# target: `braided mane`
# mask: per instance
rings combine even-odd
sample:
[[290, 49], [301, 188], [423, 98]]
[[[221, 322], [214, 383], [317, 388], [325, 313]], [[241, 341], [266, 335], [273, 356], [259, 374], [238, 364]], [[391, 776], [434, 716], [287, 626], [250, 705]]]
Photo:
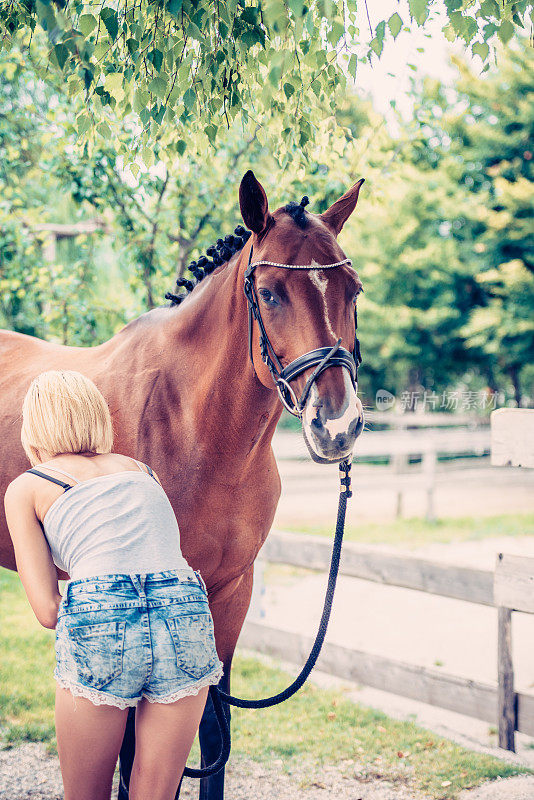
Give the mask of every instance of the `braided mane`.
[[[169, 307], [180, 304], [201, 280], [219, 266], [227, 262], [237, 252], [243, 248], [251, 235], [250, 231], [246, 230], [241, 224], [234, 229], [234, 233], [218, 239], [216, 244], [207, 248], [206, 255], [201, 256], [198, 260], [190, 263], [187, 269], [194, 275], [194, 281], [183, 277], [176, 280], [174, 291], [165, 293], [165, 298], [171, 300]], [[303, 229], [307, 227], [308, 221], [304, 207], [310, 203], [308, 197], [304, 196], [299, 204], [291, 202], [286, 205], [283, 210], [290, 215], [298, 227]]]
[[213, 271], [219, 266], [227, 262], [237, 252], [243, 248], [251, 235], [250, 231], [246, 230], [241, 224], [235, 228], [234, 233], [218, 239], [216, 244], [207, 248], [206, 255], [201, 256], [198, 260], [190, 263], [188, 269], [194, 277], [194, 281], [186, 278], [177, 278], [173, 292], [165, 293], [165, 298], [171, 300], [169, 307], [179, 305], [202, 279]]

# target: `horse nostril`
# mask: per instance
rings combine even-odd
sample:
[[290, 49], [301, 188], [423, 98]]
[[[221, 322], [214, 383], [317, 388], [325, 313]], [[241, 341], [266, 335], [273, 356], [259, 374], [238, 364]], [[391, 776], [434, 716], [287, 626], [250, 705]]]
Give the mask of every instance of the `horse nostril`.
[[311, 424], [311, 425], [319, 431], [323, 430], [323, 424], [319, 414], [317, 414], [317, 416], [312, 419]]

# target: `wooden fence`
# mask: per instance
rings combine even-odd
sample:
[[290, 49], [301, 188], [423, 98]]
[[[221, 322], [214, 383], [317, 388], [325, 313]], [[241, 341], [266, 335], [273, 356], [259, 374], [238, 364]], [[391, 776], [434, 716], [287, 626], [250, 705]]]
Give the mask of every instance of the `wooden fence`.
[[[498, 683], [491, 685], [326, 642], [317, 663], [318, 669], [336, 676], [499, 725], [499, 746], [515, 752], [514, 734], [516, 730], [534, 737], [534, 695], [515, 692], [511, 644], [511, 616], [513, 611], [534, 613], [534, 558], [498, 555], [495, 572], [455, 566], [402, 555], [386, 554], [365, 550], [350, 542], [343, 545], [339, 574], [498, 608]], [[313, 644], [314, 637], [273, 628], [261, 622], [262, 574], [266, 562], [280, 563], [322, 571], [329, 569], [332, 543], [329, 539], [301, 534], [272, 532], [266, 541], [255, 563], [254, 589], [250, 609], [239, 639], [240, 645], [299, 664], [304, 662]]]
[[[398, 421], [395, 431], [369, 431], [356, 444], [356, 460], [366, 457], [387, 457], [395, 477], [396, 491], [396, 517], [402, 517], [403, 493], [412, 484], [414, 477], [408, 469], [409, 457], [421, 457], [420, 475], [417, 486], [426, 489], [426, 519], [432, 522], [436, 518], [434, 504], [438, 456], [444, 455], [467, 456], [475, 455], [479, 457], [490, 454], [490, 430], [488, 425], [469, 428], [453, 428], [410, 430], [402, 430]], [[304, 450], [300, 435], [277, 429], [273, 442], [273, 449], [277, 460], [283, 459], [287, 460], [310, 459], [309, 455]], [[453, 415], [443, 415], [433, 414], [424, 416], [424, 424], [429, 424], [428, 417], [448, 416], [450, 426], [454, 421]], [[444, 426], [446, 422], [440, 419], [437, 424]], [[402, 418], [418, 416], [405, 414]], [[404, 425], [410, 424], [408, 419]]]

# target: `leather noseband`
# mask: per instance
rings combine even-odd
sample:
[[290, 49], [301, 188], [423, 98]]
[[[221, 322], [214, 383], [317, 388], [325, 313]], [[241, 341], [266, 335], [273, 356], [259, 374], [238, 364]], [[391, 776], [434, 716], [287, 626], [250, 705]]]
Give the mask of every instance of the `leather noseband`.
[[[324, 370], [332, 366], [342, 366], [348, 370], [354, 387], [357, 391], [357, 372], [362, 359], [357, 334], [357, 313], [355, 308], [355, 335], [353, 353], [341, 347], [341, 338], [332, 346], [317, 348], [298, 357], [284, 368], [280, 362], [271, 344], [263, 322], [254, 281], [254, 271], [257, 266], [265, 265], [288, 269], [327, 269], [334, 268], [346, 263], [351, 264], [351, 259], [346, 259], [329, 265], [293, 265], [264, 261], [252, 263], [253, 246], [251, 246], [248, 265], [244, 275], [244, 291], [248, 304], [248, 325], [249, 353], [254, 368], [252, 345], [253, 320], [257, 321], [260, 334], [260, 350], [262, 359], [269, 369], [283, 404], [290, 413], [300, 418], [313, 383]], [[299, 399], [289, 383], [310, 367], [315, 367]]]

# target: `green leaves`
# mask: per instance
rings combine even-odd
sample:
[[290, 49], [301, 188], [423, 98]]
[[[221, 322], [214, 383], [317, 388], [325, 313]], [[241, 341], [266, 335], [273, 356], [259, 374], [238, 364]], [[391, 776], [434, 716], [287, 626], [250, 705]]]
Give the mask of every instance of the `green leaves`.
[[148, 90], [159, 98], [164, 99], [167, 93], [168, 88], [166, 79], [158, 76], [153, 79], [148, 85]]
[[[17, 0], [9, 4], [0, 2], [0, 49], [27, 42], [32, 30], [32, 48], [46, 43], [47, 51], [41, 61], [45, 79], [52, 68], [69, 87], [70, 96], [83, 95], [96, 121], [102, 121], [110, 111], [119, 119], [134, 114], [143, 127], [138, 146], [148, 149], [157, 138], [173, 151], [177, 137], [185, 141], [192, 127], [203, 134], [205, 144], [214, 140], [214, 131], [239, 119], [245, 128], [264, 124], [273, 114], [278, 120], [278, 131], [294, 128], [295, 119], [307, 122], [299, 137], [312, 143], [314, 127], [334, 113], [344, 93], [347, 79], [356, 77], [360, 45], [367, 44], [373, 57], [381, 57], [388, 38], [397, 39], [404, 25], [426, 25], [433, 0], [409, 0], [409, 20], [396, 11], [380, 19], [381, 5], [372, 4], [372, 39], [358, 29], [360, 4], [354, 0], [260, 0], [224, 0], [214, 5], [211, 0], [141, 0], [129, 5], [126, 0], [103, 0], [98, 5], [80, 0], [65, 4], [48, 0]], [[502, 3], [490, 0], [467, 4], [462, 0], [446, 0], [446, 35], [450, 40], [461, 39], [487, 65], [497, 38], [508, 43], [527, 8], [526, 0]], [[141, 102], [137, 91], [148, 92], [149, 100]], [[86, 139], [92, 138], [94, 128], [86, 130]]]
[[409, 0], [409, 7], [411, 16], [415, 19], [418, 24], [421, 25], [425, 22], [428, 16], [429, 12], [429, 0]]
[[108, 6], [103, 8], [100, 13], [100, 17], [113, 42], [116, 40], [118, 33], [118, 21], [117, 12], [111, 7]]
[[105, 76], [104, 87], [105, 89], [118, 103], [124, 98], [125, 94], [123, 87], [123, 73], [111, 73]]
[[62, 71], [69, 55], [67, 48], [61, 43], [54, 46], [54, 52], [58, 65]]
[[204, 132], [208, 138], [211, 143], [214, 144], [216, 139], [218, 130], [216, 126], [212, 125], [209, 125], [204, 128]]
[[395, 12], [388, 20], [388, 26], [394, 39], [397, 37], [402, 27], [402, 20], [399, 14]]
[[485, 42], [475, 42], [472, 46], [472, 51], [474, 55], [478, 55], [483, 62], [487, 59], [489, 52], [489, 45]]
[[158, 73], [161, 69], [163, 58], [163, 54], [160, 49], [154, 48], [147, 55], [147, 60], [151, 62]]
[[514, 33], [514, 27], [513, 23], [508, 20], [504, 20], [501, 24], [498, 29], [497, 34], [500, 40], [505, 44], [511, 39]]
[[97, 26], [98, 23], [95, 17], [91, 14], [82, 14], [79, 19], [78, 25], [79, 29], [84, 36], [88, 37]]
[[288, 99], [294, 94], [295, 90], [294, 86], [287, 82], [285, 83], [284, 84], [283, 89], [285, 94]]
[[275, 88], [279, 86], [282, 70], [281, 66], [274, 66], [269, 72], [268, 78], [271, 85]]
[[196, 94], [193, 88], [189, 87], [185, 93], [183, 98], [183, 102], [186, 112], [190, 113], [194, 107], [196, 103]]

